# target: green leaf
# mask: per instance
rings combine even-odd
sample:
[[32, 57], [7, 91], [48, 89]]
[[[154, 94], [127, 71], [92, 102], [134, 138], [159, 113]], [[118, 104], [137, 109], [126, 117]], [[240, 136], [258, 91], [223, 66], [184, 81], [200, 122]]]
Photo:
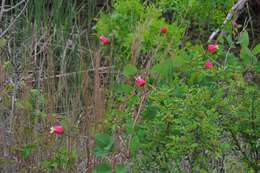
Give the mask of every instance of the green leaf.
[[203, 80], [206, 76], [205, 73], [199, 72], [200, 71], [191, 73], [190, 80], [188, 81], [192, 84], [193, 84], [203, 81]]
[[257, 61], [256, 58], [252, 53], [250, 49], [246, 47], [242, 47], [240, 54], [240, 56], [243, 61], [244, 65], [248, 65], [253, 64]]
[[3, 65], [5, 72], [10, 73], [12, 73], [13, 69], [14, 69], [12, 63], [10, 61], [6, 61], [5, 63], [4, 61], [4, 67]]
[[115, 84], [113, 88], [115, 92], [120, 93], [131, 94], [129, 93], [133, 90], [132, 89], [129, 85], [123, 84]]
[[117, 164], [115, 168], [115, 172], [118, 173], [128, 173], [129, 171], [128, 172], [128, 167], [126, 166]]
[[24, 160], [28, 159], [30, 155], [30, 150], [28, 148], [24, 148], [22, 152], [22, 156]]
[[228, 43], [229, 47], [234, 47], [233, 44], [232, 36], [230, 35], [229, 34], [226, 38], [226, 39]]
[[224, 143], [220, 145], [220, 146], [223, 151], [227, 151], [231, 149], [232, 149], [232, 145], [228, 143]]
[[32, 153], [37, 147], [37, 145], [33, 144], [28, 144], [24, 146], [22, 150], [22, 158], [25, 160], [27, 160]]
[[256, 45], [255, 47], [252, 51], [253, 55], [255, 55], [255, 56], [260, 53], [260, 44]]
[[240, 44], [241, 44], [242, 47], [248, 47], [249, 45], [249, 36], [247, 31], [245, 31], [241, 33], [239, 39], [238, 39]]
[[56, 162], [51, 162], [49, 166], [51, 167], [49, 168], [55, 169], [60, 165]]
[[259, 73], [260, 73], [260, 63], [257, 63], [256, 68], [256, 72]]
[[21, 99], [23, 100], [18, 99], [16, 103], [17, 109], [23, 109], [29, 111], [33, 112], [31, 111], [33, 111], [33, 106], [29, 100], [27, 99]]
[[112, 173], [111, 167], [106, 163], [102, 163], [100, 164], [94, 168], [94, 173]]
[[113, 145], [113, 138], [109, 135], [104, 133], [102, 134], [100, 133], [96, 135], [96, 145], [94, 150], [94, 154], [97, 156], [104, 156], [110, 153], [112, 149]]
[[5, 46], [7, 41], [3, 38], [1, 38], [0, 41], [0, 48], [1, 48]]
[[184, 63], [185, 65], [185, 58], [187, 58], [187, 56], [185, 57], [186, 54], [181, 54], [181, 56], [178, 56], [174, 58], [173, 63], [174, 67], [181, 67]]
[[140, 141], [138, 137], [139, 136], [134, 136], [132, 140], [131, 144], [130, 148], [131, 146], [131, 152], [136, 152], [140, 145]]
[[169, 76], [172, 76], [174, 69], [175, 66], [176, 68], [176, 64], [175, 64], [173, 59], [168, 59], [163, 62], [159, 64], [153, 66], [152, 68], [152, 72], [160, 74], [161, 77], [167, 79], [171, 77]]
[[143, 113], [143, 117], [147, 119], [151, 119], [150, 120], [154, 118], [156, 116], [157, 112], [157, 108], [153, 106], [149, 105], [148, 105], [146, 109]]
[[128, 78], [129, 77], [135, 76], [133, 75], [137, 74], [137, 72], [138, 72], [136, 67], [130, 64], [129, 64], [125, 66], [123, 71], [124, 75]]
[[176, 58], [175, 56], [173, 60], [174, 66], [175, 67], [183, 67], [183, 64], [184, 66], [186, 62], [189, 62], [191, 57], [186, 51], [182, 50], [178, 52], [176, 56]]
[[42, 167], [45, 169], [51, 169], [49, 170], [55, 169], [59, 166], [57, 162], [54, 160], [43, 160], [41, 164], [41, 168]]

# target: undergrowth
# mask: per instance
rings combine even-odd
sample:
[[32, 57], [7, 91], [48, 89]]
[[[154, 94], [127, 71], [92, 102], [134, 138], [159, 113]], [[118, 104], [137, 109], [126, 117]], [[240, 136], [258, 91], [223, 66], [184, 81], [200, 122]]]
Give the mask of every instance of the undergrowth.
[[[107, 1], [100, 4], [96, 1], [31, 0], [22, 2], [19, 6], [8, 11], [0, 21], [3, 25], [3, 31], [7, 31], [0, 39], [0, 117], [1, 121], [0, 126], [0, 168], [5, 172], [87, 172], [104, 173], [113, 172], [120, 173], [135, 172], [249, 172], [256, 173], [259, 169], [260, 101], [259, 80], [260, 66], [259, 61], [260, 45], [250, 38], [246, 25], [235, 30], [230, 22], [224, 27], [223, 34], [211, 44], [218, 45], [218, 49], [213, 52], [207, 50], [207, 41], [210, 34], [223, 23], [225, 17], [234, 4], [234, 0], [225, 1], [221, 0], [163, 0], [153, 1], [125, 0]], [[49, 128], [57, 124], [65, 128], [63, 135], [50, 134]], [[140, 78], [145, 82], [142, 86], [135, 81]], [[10, 27], [14, 16], [19, 16], [16, 22]], [[108, 41], [102, 45], [102, 39], [98, 40], [101, 35]], [[14, 6], [18, 1], [11, 1], [7, 6]]]

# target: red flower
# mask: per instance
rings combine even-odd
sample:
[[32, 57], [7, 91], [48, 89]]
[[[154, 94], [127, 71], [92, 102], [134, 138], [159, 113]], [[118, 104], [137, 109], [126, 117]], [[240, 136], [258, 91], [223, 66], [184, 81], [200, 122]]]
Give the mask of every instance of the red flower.
[[50, 132], [50, 133], [54, 133], [58, 135], [60, 135], [64, 133], [64, 129], [63, 126], [59, 125], [58, 125], [51, 127]]
[[109, 45], [110, 44], [110, 40], [106, 37], [102, 35], [99, 37], [99, 40], [105, 45]]
[[161, 27], [160, 29], [160, 33], [167, 33], [168, 32], [168, 28], [166, 27]]
[[214, 53], [212, 52], [216, 52], [216, 50], [220, 47], [216, 44], [209, 44], [208, 47], [208, 51]]
[[146, 83], [146, 82], [141, 76], [137, 76], [139, 77], [135, 78], [135, 82], [138, 87], [143, 87]]
[[209, 69], [213, 68], [213, 63], [209, 60], [204, 63], [204, 67], [207, 69]]

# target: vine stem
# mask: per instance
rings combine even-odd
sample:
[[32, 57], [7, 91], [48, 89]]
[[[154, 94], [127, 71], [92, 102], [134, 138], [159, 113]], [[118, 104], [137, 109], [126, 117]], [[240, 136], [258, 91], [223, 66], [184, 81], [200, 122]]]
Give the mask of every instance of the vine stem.
[[[134, 121], [132, 127], [133, 128], [135, 127], [140, 116], [141, 110], [144, 104], [145, 98], [147, 97], [148, 93], [144, 93], [142, 96], [138, 109], [138, 110], [135, 116], [134, 117]], [[127, 150], [128, 150], [128, 157], [130, 157], [130, 152], [131, 154], [130, 150], [130, 147], [133, 136], [132, 133], [129, 138]]]

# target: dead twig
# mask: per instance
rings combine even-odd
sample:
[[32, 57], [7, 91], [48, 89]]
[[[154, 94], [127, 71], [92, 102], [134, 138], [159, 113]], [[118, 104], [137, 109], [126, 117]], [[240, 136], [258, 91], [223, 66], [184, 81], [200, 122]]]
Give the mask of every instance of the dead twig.
[[221, 34], [225, 25], [227, 24], [227, 22], [233, 19], [233, 22], [235, 22], [238, 18], [240, 16], [241, 12], [244, 8], [246, 4], [247, 4], [249, 0], [238, 0], [236, 4], [232, 7], [231, 11], [229, 12], [220, 28], [216, 29], [210, 36], [208, 42], [210, 42], [216, 37], [220, 35], [218, 34]]
[[[95, 71], [95, 68], [91, 68], [93, 69], [79, 71], [66, 73], [62, 73], [57, 75], [47, 77], [43, 77], [39, 79], [41, 81], [49, 79], [59, 78], [71, 76], [79, 74], [88, 72], [92, 72]], [[99, 73], [101, 74], [102, 73], [108, 73], [108, 72], [104, 70], [108, 70], [114, 67], [110, 66], [108, 67], [100, 67], [96, 70], [100, 71], [104, 71]], [[33, 77], [29, 75], [27, 76], [22, 78], [21, 80], [28, 82], [34, 82], [37, 80], [29, 80]]]
[[4, 8], [5, 4], [5, 0], [2, 0], [0, 14], [0, 23], [2, 20], [3, 14], [5, 9]]
[[[3, 12], [7, 12], [12, 10], [16, 8], [25, 2], [25, 0], [23, 0], [19, 2], [13, 6], [9, 7], [11, 8], [5, 9], [4, 8]], [[3, 6], [2, 5], [2, 7], [3, 7]]]
[[[29, 0], [27, 0], [23, 8], [20, 12], [9, 25], [4, 31], [0, 33], [0, 38], [4, 36], [15, 23], [20, 16], [22, 15], [26, 8], [29, 2]], [[3, 14], [4, 10], [4, 6], [1, 7], [1, 11]], [[6, 0], [4, 0], [1, 2], [4, 3], [2, 2]], [[3, 8], [3, 12], [2, 10]]]

